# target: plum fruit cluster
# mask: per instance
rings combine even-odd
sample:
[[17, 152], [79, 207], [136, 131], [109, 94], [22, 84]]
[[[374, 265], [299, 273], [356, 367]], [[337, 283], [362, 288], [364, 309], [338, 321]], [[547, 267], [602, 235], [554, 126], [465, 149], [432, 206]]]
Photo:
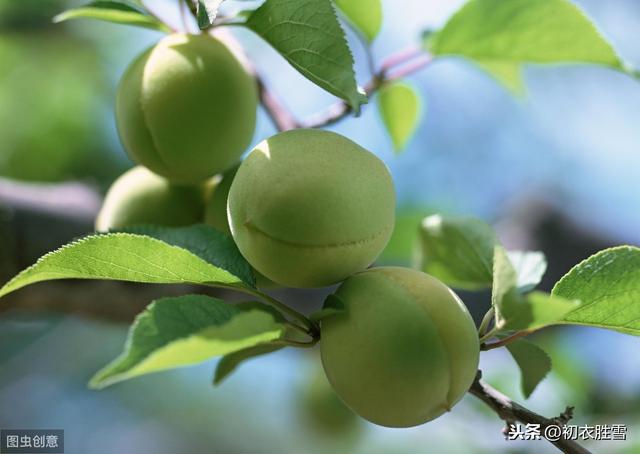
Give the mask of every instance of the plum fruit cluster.
[[391, 427], [410, 427], [433, 419], [452, 408], [472, 385], [478, 363], [479, 343], [475, 325], [462, 301], [447, 286], [431, 276], [415, 270], [389, 267], [370, 268], [387, 244], [395, 226], [395, 189], [386, 165], [372, 153], [339, 134], [315, 129], [300, 129], [279, 133], [261, 142], [241, 161], [253, 135], [258, 101], [255, 82], [224, 44], [210, 36], [174, 34], [165, 38], [134, 61], [125, 74], [119, 88], [116, 105], [116, 120], [123, 145], [138, 166], [121, 176], [111, 187], [96, 222], [96, 230], [105, 231], [141, 224], [180, 226], [204, 222], [231, 236], [243, 256], [255, 270], [260, 286], [272, 285], [299, 288], [312, 288], [340, 284], [334, 296], [345, 308], [320, 322], [321, 356], [325, 374], [336, 395], [355, 413], [374, 423]]
[[[127, 69], [118, 87], [115, 110], [117, 126], [121, 141], [128, 154], [139, 166], [120, 177], [110, 188], [96, 223], [96, 229], [102, 231], [124, 228], [136, 224], [155, 224], [169, 226], [182, 226], [207, 221], [220, 230], [226, 227], [226, 213], [219, 213], [220, 195], [216, 188], [221, 181], [217, 176], [232, 169], [249, 146], [254, 133], [258, 100], [255, 80], [222, 42], [205, 34], [195, 35], [177, 33], [168, 36], [138, 57]], [[214, 207], [208, 209], [209, 201]]]

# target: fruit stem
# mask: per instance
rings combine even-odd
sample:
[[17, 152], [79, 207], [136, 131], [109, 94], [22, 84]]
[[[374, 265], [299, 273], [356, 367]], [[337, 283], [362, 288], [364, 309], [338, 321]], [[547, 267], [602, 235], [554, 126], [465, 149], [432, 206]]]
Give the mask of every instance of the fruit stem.
[[280, 312], [289, 316], [293, 319], [299, 322], [302, 326], [297, 326], [314, 339], [313, 345], [320, 338], [320, 330], [318, 324], [308, 318], [303, 314], [295, 310], [283, 303], [267, 294], [256, 289], [257, 290], [246, 288], [239, 288], [239, 290], [262, 299], [265, 302], [280, 311]]
[[481, 350], [486, 351], [505, 346], [514, 341], [531, 333], [530, 331], [520, 331], [513, 334], [509, 336], [495, 342], [487, 344], [483, 343], [481, 346]]
[[480, 342], [482, 343], [494, 337], [497, 331], [495, 328], [480, 336]]
[[297, 348], [312, 348], [316, 345], [317, 341], [309, 342], [303, 342], [285, 339], [280, 339], [282, 340], [274, 341], [273, 344], [280, 345], [289, 346]]
[[[285, 324], [292, 329], [306, 336], [310, 336], [310, 333], [306, 330], [308, 329], [304, 328], [297, 324], [289, 321], [288, 320]], [[312, 338], [312, 342], [315, 344], [316, 343], [318, 339]]]

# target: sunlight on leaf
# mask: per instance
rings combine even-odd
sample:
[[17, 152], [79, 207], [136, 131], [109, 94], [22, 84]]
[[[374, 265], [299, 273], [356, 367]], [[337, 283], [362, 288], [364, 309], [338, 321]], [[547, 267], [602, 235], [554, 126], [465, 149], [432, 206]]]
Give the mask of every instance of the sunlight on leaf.
[[352, 25], [370, 42], [374, 40], [381, 29], [383, 17], [381, 0], [334, 0], [337, 6]]
[[457, 55], [471, 59], [493, 75], [512, 91], [521, 92], [523, 88], [520, 71], [523, 64], [530, 63], [546, 64], [557, 63], [581, 63], [598, 64], [621, 70], [622, 65], [613, 47], [606, 41], [593, 24], [579, 8], [568, 0], [471, 0], [452, 16], [442, 30], [426, 38], [425, 46], [437, 56]]
[[270, 312], [256, 309], [245, 310], [218, 299], [202, 295], [188, 295], [179, 297], [165, 298], [155, 301], [141, 314], [137, 317], [131, 328], [122, 355], [96, 374], [89, 383], [92, 388], [102, 388], [117, 382], [153, 372], [200, 363], [216, 356], [224, 355], [278, 339], [284, 331], [284, 326], [276, 321]]
[[367, 102], [367, 98], [357, 87], [354, 70], [354, 60], [339, 22], [331, 0], [268, 0], [248, 17], [246, 26], [264, 39], [304, 76], [325, 90], [347, 101], [355, 113], [359, 113], [361, 105]]
[[421, 114], [421, 100], [419, 95], [414, 88], [404, 83], [397, 82], [385, 85], [379, 90], [378, 98], [378, 107], [384, 124], [391, 138], [396, 152], [400, 151], [405, 147], [417, 128]]
[[552, 294], [561, 297], [582, 300], [582, 305], [564, 318], [563, 323], [602, 327], [629, 334], [640, 335], [640, 248], [632, 246], [619, 246], [599, 252], [577, 265], [562, 278], [554, 287]]
[[42, 257], [34, 265], [20, 273], [0, 289], [0, 297], [26, 286], [37, 282], [62, 279], [99, 279], [149, 283], [165, 283], [219, 285], [233, 287], [246, 287], [242, 280], [228, 271], [213, 265], [187, 250], [147, 236], [122, 233], [112, 233], [90, 236], [67, 245]]
[[147, 12], [142, 6], [131, 2], [119, 1], [94, 1], [80, 7], [71, 9], [59, 14], [52, 20], [57, 23], [73, 19], [80, 19], [84, 18], [100, 20], [119, 24], [143, 27], [165, 32], [170, 32], [169, 28]]

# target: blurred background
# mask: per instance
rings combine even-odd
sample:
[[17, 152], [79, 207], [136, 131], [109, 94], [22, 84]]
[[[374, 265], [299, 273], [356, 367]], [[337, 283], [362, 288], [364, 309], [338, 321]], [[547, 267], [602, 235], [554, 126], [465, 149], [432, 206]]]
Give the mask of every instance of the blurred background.
[[[0, 301], [0, 428], [60, 428], [66, 430], [67, 453], [273, 453], [363, 453], [556, 452], [545, 442], [505, 442], [501, 433], [502, 422], [469, 395], [448, 415], [421, 427], [401, 430], [380, 428], [355, 418], [329, 391], [320, 371], [317, 352], [283, 351], [249, 362], [218, 388], [211, 386], [213, 364], [145, 376], [96, 393], [85, 388], [91, 375], [121, 351], [129, 321], [153, 298], [187, 289], [108, 283], [73, 282], [36, 285]], [[425, 214], [437, 212], [478, 216], [495, 225], [508, 248], [544, 250], [550, 266], [542, 287], [548, 290], [570, 267], [600, 249], [620, 243], [640, 244], [640, 83], [623, 74], [595, 66], [526, 67], [527, 95], [515, 100], [497, 82], [468, 62], [446, 58], [408, 79], [423, 95], [423, 116], [418, 132], [403, 153], [395, 156], [374, 106], [366, 107], [360, 119], [348, 119], [333, 128], [378, 154], [389, 166], [395, 179], [399, 198], [398, 229], [380, 263], [411, 264], [417, 223]], [[92, 230], [102, 195], [116, 176], [132, 166], [117, 138], [113, 113], [115, 87], [125, 68], [135, 56], [160, 38], [159, 33], [90, 21], [51, 24], [51, 17], [75, 3], [57, 0], [0, 0], [0, 279], [2, 283], [52, 249]], [[587, 443], [594, 452], [640, 453], [640, 364], [637, 360], [638, 339], [596, 328], [547, 329], [534, 337], [553, 357], [554, 369], [525, 405], [549, 416], [559, 414], [567, 404], [576, 407], [574, 424], [627, 424], [628, 441]], [[335, 100], [303, 78], [263, 42], [244, 30], [233, 31], [272, 89], [299, 118], [321, 111]], [[462, 0], [397, 0], [384, 2], [385, 27], [372, 48], [377, 60], [418, 41], [424, 29], [438, 28], [462, 4]], [[640, 67], [640, 3], [635, 0], [576, 0], [631, 66]], [[481, 366], [489, 383], [521, 402], [518, 370], [505, 350], [484, 353]], [[286, 292], [280, 296], [309, 311], [323, 298], [317, 292]], [[180, 26], [175, 0], [156, 0], [146, 3], [175, 26]], [[462, 294], [476, 318], [488, 308], [487, 294]], [[360, 42], [350, 33], [361, 84], [369, 78]], [[275, 132], [269, 120], [262, 112], [254, 139], [256, 143]], [[227, 11], [248, 6], [246, 2], [227, 2]]]

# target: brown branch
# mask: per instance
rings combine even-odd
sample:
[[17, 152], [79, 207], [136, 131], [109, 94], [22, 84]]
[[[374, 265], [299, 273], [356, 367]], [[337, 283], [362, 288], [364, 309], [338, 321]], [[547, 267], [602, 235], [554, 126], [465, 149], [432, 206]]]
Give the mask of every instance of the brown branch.
[[530, 331], [525, 330], [523, 331], [519, 331], [511, 335], [492, 343], [481, 343], [481, 350], [486, 351], [494, 349], [505, 346], [514, 341], [518, 339], [526, 336], [532, 333]]
[[541, 436], [546, 438], [550, 442], [556, 446], [561, 452], [572, 454], [588, 454], [591, 452], [572, 440], [561, 438], [557, 440], [552, 440], [545, 437], [545, 429], [550, 426], [557, 426], [561, 428], [569, 421], [573, 414], [573, 408], [569, 407], [559, 416], [555, 418], [548, 418], [538, 414], [520, 405], [481, 380], [481, 373], [479, 370], [476, 378], [469, 391], [469, 392], [489, 406], [498, 416], [508, 424], [518, 421], [527, 424], [536, 424], [540, 426], [540, 430]]
[[[252, 63], [243, 57], [242, 62], [249, 72], [254, 75], [258, 87], [261, 104], [278, 131], [285, 131], [298, 128], [323, 128], [336, 123], [347, 117], [352, 111], [351, 106], [344, 101], [340, 101], [330, 106], [324, 111], [311, 117], [305, 121], [298, 121], [284, 105], [275, 94], [266, 84]], [[432, 61], [432, 57], [424, 52], [417, 46], [412, 46], [395, 53], [383, 60], [378, 71], [364, 88], [365, 94], [370, 97], [384, 84], [410, 75], [425, 67]], [[231, 35], [225, 34], [224, 40], [236, 47], [236, 55], [244, 55], [240, 47]], [[196, 2], [185, 0], [189, 6], [192, 14], [197, 20], [197, 11]], [[406, 65], [393, 73], [389, 73], [394, 67]]]
[[[406, 77], [424, 68], [432, 61], [432, 57], [415, 48], [411, 48], [391, 55], [382, 62], [378, 71], [364, 88], [365, 94], [369, 97], [379, 90], [385, 84]], [[313, 128], [321, 128], [329, 126], [342, 120], [348, 116], [352, 111], [351, 107], [343, 100], [329, 107], [326, 111], [315, 115], [302, 123], [302, 127]], [[393, 72], [391, 70], [399, 65], [403, 67]]]
[[423, 54], [422, 49], [416, 45], [411, 46], [394, 53], [385, 59], [381, 64], [381, 71], [385, 72], [410, 60], [418, 56]]
[[[296, 120], [293, 116], [283, 105], [270, 89], [266, 85], [261, 77], [253, 70], [258, 83], [262, 105], [278, 130], [284, 131], [301, 127], [306, 128], [324, 128], [345, 119], [352, 111], [351, 107], [344, 101], [340, 101], [330, 106], [323, 111], [303, 121]], [[391, 55], [382, 62], [378, 71], [364, 88], [365, 95], [371, 96], [384, 84], [406, 77], [426, 67], [432, 60], [431, 56], [422, 52], [416, 46]], [[402, 67], [392, 72], [398, 65]]]
[[398, 80], [408, 76], [415, 73], [429, 65], [433, 59], [432, 55], [422, 54], [395, 71], [388, 70], [384, 78], [384, 82], [388, 82]]

